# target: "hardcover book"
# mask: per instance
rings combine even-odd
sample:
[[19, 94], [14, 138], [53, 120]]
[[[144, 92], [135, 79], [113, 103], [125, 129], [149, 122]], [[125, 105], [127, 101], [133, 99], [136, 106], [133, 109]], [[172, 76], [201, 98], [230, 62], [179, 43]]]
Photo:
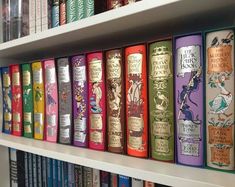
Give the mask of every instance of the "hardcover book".
[[52, 28], [57, 27], [58, 27], [60, 23], [60, 19], [59, 18], [60, 14], [59, 9], [60, 11], [59, 4], [59, 0], [53, 0], [52, 3], [52, 18], [51, 16], [52, 21], [51, 24]]
[[45, 114], [44, 107], [44, 88], [43, 71], [42, 62], [35, 62], [32, 64], [33, 80], [33, 88], [34, 106], [34, 138], [36, 139], [43, 140], [44, 134], [44, 118]]
[[2, 3], [2, 7], [3, 7], [2, 12], [3, 16], [2, 14], [3, 18], [3, 42], [6, 42], [10, 40], [10, 0], [3, 0]]
[[113, 173], [110, 173], [110, 182], [112, 187], [118, 187], [118, 175]]
[[3, 132], [3, 94], [2, 79], [2, 71], [0, 67], [0, 115], [1, 113], [0, 118], [0, 132]]
[[38, 186], [38, 187], [42, 187], [42, 157], [38, 155], [37, 156], [37, 176], [38, 182], [37, 180]]
[[55, 171], [59, 173], [57, 174], [58, 176], [58, 180], [57, 187], [62, 187], [62, 172], [63, 168], [62, 161], [58, 160], [57, 163], [57, 171]]
[[113, 9], [119, 8], [119, 7], [123, 6], [123, 0], [107, 0], [107, 8], [108, 10]]
[[29, 179], [28, 177], [29, 185], [30, 187], [33, 186], [33, 164], [32, 153], [27, 153], [28, 157], [28, 171]]
[[36, 11], [36, 17], [35, 15], [36, 23], [36, 31], [35, 29], [36, 33], [38, 32], [41, 32], [42, 30], [42, 6], [41, 2], [42, 4], [41, 0], [36, 0], [36, 9], [35, 7]]
[[62, 162], [62, 186], [68, 186], [68, 163], [66, 162]]
[[86, 60], [84, 55], [79, 55], [81, 56], [75, 56], [71, 58], [72, 63], [73, 81], [73, 119], [74, 126], [73, 143], [75, 146], [86, 147], [88, 146], [88, 107], [87, 109], [88, 101], [88, 90], [87, 73], [87, 69]]
[[121, 49], [117, 49], [115, 50], [111, 50], [106, 52], [106, 74], [107, 108], [107, 117], [108, 139], [108, 151], [116, 153], [124, 153], [126, 148], [125, 147], [125, 96], [124, 92], [125, 88], [124, 83], [124, 71], [123, 54]]
[[24, 179], [25, 183], [25, 187], [29, 187], [29, 176], [28, 161], [28, 153], [26, 152], [24, 152], [24, 172], [25, 178]]
[[52, 175], [53, 183], [53, 187], [58, 187], [58, 160], [52, 159]]
[[2, 83], [3, 91], [3, 132], [9, 134], [11, 134], [12, 130], [12, 99], [11, 82], [10, 71], [8, 67], [4, 67], [3, 69], [2, 67], [2, 77], [3, 85]]
[[76, 165], [74, 167], [74, 173], [75, 177], [74, 175], [75, 179], [75, 187], [83, 187], [83, 166], [77, 165]]
[[128, 155], [139, 157], [148, 157], [148, 123], [147, 102], [148, 104], [147, 95], [147, 88], [146, 55], [146, 45], [137, 45], [135, 46], [127, 47], [125, 50], [125, 58], [126, 80], [126, 108], [127, 138], [127, 151]]
[[79, 7], [78, 4], [79, 6], [79, 1], [84, 1], [82, 0], [67, 0], [66, 4], [66, 8], [67, 12], [66, 10], [67, 18], [67, 23], [70, 23], [78, 20], [79, 13], [78, 11]]
[[42, 183], [43, 187], [46, 187], [48, 183], [47, 182], [47, 158], [46, 157], [42, 157]]
[[138, 179], [134, 178], [132, 178], [132, 180], [131, 185], [135, 187], [143, 187], [144, 183], [143, 180]]
[[59, 58], [58, 60], [57, 58], [58, 79], [59, 99], [59, 143], [66, 144], [71, 144], [72, 140], [72, 106], [71, 108], [72, 102], [72, 91], [71, 87], [70, 70], [69, 59], [67, 58]]
[[155, 184], [153, 182], [145, 181], [144, 186], [145, 187], [155, 187]]
[[20, 65], [11, 65], [10, 67], [10, 71], [12, 83], [12, 134], [18, 136], [22, 136], [23, 132], [22, 125], [22, 91], [21, 78], [21, 74]]
[[49, 187], [53, 186], [53, 170], [52, 159], [50, 158], [46, 158], [47, 160], [47, 186], [51, 186]]
[[36, 33], [36, 0], [29, 0], [29, 33], [30, 35]]
[[207, 117], [206, 121], [207, 141], [207, 166], [214, 168], [225, 170], [234, 170], [234, 29], [226, 29], [224, 30], [210, 32], [206, 33], [206, 111]]
[[118, 187], [131, 187], [131, 183], [129, 182], [131, 182], [129, 177], [121, 175], [119, 175], [119, 180]]
[[37, 186], [38, 182], [37, 167], [37, 155], [33, 154], [32, 155], [32, 166], [33, 170], [32, 168], [33, 174], [33, 186]]
[[100, 181], [101, 183], [100, 178], [100, 170], [96, 169], [93, 169], [92, 177], [93, 175], [92, 183], [92, 187], [100, 187]]
[[45, 114], [46, 112], [45, 121], [45, 140], [48, 141], [53, 142], [57, 142], [58, 121], [58, 97], [57, 80], [55, 64], [55, 62], [52, 58], [51, 60], [45, 60], [43, 64], [44, 64], [44, 73], [45, 79], [44, 77], [45, 83]]
[[105, 99], [106, 101], [105, 92], [105, 80], [104, 69], [103, 56], [102, 52], [98, 52], [94, 53], [91, 53], [87, 55], [88, 67], [89, 79], [88, 77], [89, 83], [89, 136], [89, 148], [99, 150], [105, 150], [106, 126], [106, 112]]
[[92, 186], [93, 182], [92, 183], [93, 178], [92, 173], [93, 169], [88, 167], [83, 167], [83, 184], [84, 186], [82, 187], [94, 187]]
[[70, 163], [68, 163], [68, 187], [74, 187], [75, 183], [74, 172], [74, 164]]
[[42, 31], [47, 30], [51, 28], [51, 0], [41, 0], [42, 11], [41, 15], [42, 13], [41, 17]]
[[59, 12], [60, 10], [60, 25], [62, 25], [66, 24], [67, 19], [66, 21], [67, 18], [66, 17], [66, 12], [67, 14], [66, 9], [66, 0], [60, 0], [59, 4], [60, 3], [59, 7], [60, 6], [59, 10], [60, 8]]
[[85, 10], [85, 17], [89, 17], [94, 15], [95, 13], [95, 0], [86, 0], [85, 3], [85, 8], [84, 6]]
[[85, 4], [86, 4], [85, 0], [77, 0], [78, 4], [78, 20], [80, 20], [84, 18], [85, 18]]
[[29, 0], [21, 0], [22, 2], [21, 8], [22, 12], [21, 11], [22, 16], [22, 20], [21, 24], [22, 24], [21, 30], [21, 34], [20, 37], [23, 37], [29, 35]]
[[100, 173], [101, 187], [109, 187], [110, 185], [110, 173], [105, 171], [101, 171]]
[[202, 45], [202, 38], [201, 34], [195, 34], [193, 35], [177, 37], [175, 40], [175, 65], [176, 69], [175, 78], [175, 111], [177, 130], [177, 135], [176, 139], [177, 143], [177, 162], [183, 164], [188, 165], [199, 166], [203, 166], [204, 162], [203, 157], [204, 157], [203, 140], [203, 123], [204, 125], [203, 116], [203, 76], [202, 72], [203, 68]]
[[136, 2], [141, 0], [122, 0], [124, 1], [124, 5], [135, 3]]
[[23, 96], [23, 135], [24, 137], [33, 138], [33, 117], [33, 89], [32, 72], [31, 65], [29, 64], [24, 64], [21, 66], [22, 72], [22, 82], [23, 88], [22, 86]]
[[172, 43], [172, 39], [154, 42], [149, 45], [149, 106], [149, 110], [151, 145], [151, 157], [154, 159], [166, 161], [174, 161], [174, 114], [173, 83], [173, 74]]

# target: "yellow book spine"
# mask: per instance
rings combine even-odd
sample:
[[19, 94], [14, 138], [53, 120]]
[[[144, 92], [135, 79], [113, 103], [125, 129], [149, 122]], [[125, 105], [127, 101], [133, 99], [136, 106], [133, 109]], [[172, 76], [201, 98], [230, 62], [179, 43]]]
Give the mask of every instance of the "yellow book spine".
[[34, 138], [36, 139], [43, 140], [44, 124], [44, 91], [43, 74], [42, 63], [40, 62], [35, 62], [32, 64], [33, 78], [33, 88], [34, 106]]

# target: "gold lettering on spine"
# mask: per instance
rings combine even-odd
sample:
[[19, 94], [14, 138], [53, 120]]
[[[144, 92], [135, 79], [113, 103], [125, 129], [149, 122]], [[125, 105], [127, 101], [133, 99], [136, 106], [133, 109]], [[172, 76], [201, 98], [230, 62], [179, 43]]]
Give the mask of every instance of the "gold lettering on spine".
[[14, 74], [13, 72], [12, 81], [12, 85], [17, 86], [21, 85], [20, 84], [20, 73], [19, 72], [15, 72]]
[[29, 86], [31, 82], [31, 78], [30, 73], [29, 71], [24, 71], [23, 74], [23, 86]]

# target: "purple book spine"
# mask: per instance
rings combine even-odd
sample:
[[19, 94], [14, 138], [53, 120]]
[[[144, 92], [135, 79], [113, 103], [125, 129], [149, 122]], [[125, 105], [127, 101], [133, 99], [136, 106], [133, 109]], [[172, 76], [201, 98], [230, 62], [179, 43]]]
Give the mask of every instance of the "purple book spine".
[[72, 57], [73, 77], [73, 106], [74, 126], [74, 133], [73, 140], [74, 140], [73, 144], [76, 146], [83, 147], [87, 147], [88, 145], [88, 139], [87, 135], [88, 125], [88, 120], [87, 99], [88, 95], [87, 80], [87, 73], [86, 60], [84, 55], [78, 55], [80, 56], [76, 56]]
[[177, 159], [178, 163], [187, 165], [198, 166], [203, 166], [204, 161], [203, 160], [204, 153], [203, 152], [203, 85], [203, 69], [202, 40], [202, 36], [199, 34], [181, 37], [175, 39], [175, 106], [175, 116], [177, 127], [176, 129], [177, 133]]

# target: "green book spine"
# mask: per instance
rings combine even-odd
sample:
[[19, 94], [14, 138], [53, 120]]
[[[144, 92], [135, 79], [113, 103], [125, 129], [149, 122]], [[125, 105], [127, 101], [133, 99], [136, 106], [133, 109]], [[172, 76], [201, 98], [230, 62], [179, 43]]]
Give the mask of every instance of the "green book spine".
[[78, 1], [76, 0], [67, 0], [66, 4], [67, 16], [67, 23], [70, 23], [78, 20]]
[[24, 118], [23, 123], [24, 131], [23, 135], [26, 137], [31, 138], [33, 138], [33, 104], [32, 79], [32, 72], [30, 64], [24, 64], [22, 65], [23, 83], [23, 114]]
[[162, 41], [151, 43], [149, 47], [149, 103], [150, 118], [151, 140], [151, 157], [154, 159], [166, 161], [174, 161], [174, 125], [173, 112], [174, 108], [173, 93], [173, 72], [172, 49], [172, 40], [166, 40]]
[[86, 1], [85, 8], [85, 17], [89, 17], [94, 15], [95, 9], [94, 11], [95, 7], [95, 3], [94, 0], [86, 0], [85, 3]]
[[86, 14], [85, 16], [85, 8], [86, 0], [77, 0], [78, 4], [78, 20], [80, 20], [84, 18], [85, 18]]

